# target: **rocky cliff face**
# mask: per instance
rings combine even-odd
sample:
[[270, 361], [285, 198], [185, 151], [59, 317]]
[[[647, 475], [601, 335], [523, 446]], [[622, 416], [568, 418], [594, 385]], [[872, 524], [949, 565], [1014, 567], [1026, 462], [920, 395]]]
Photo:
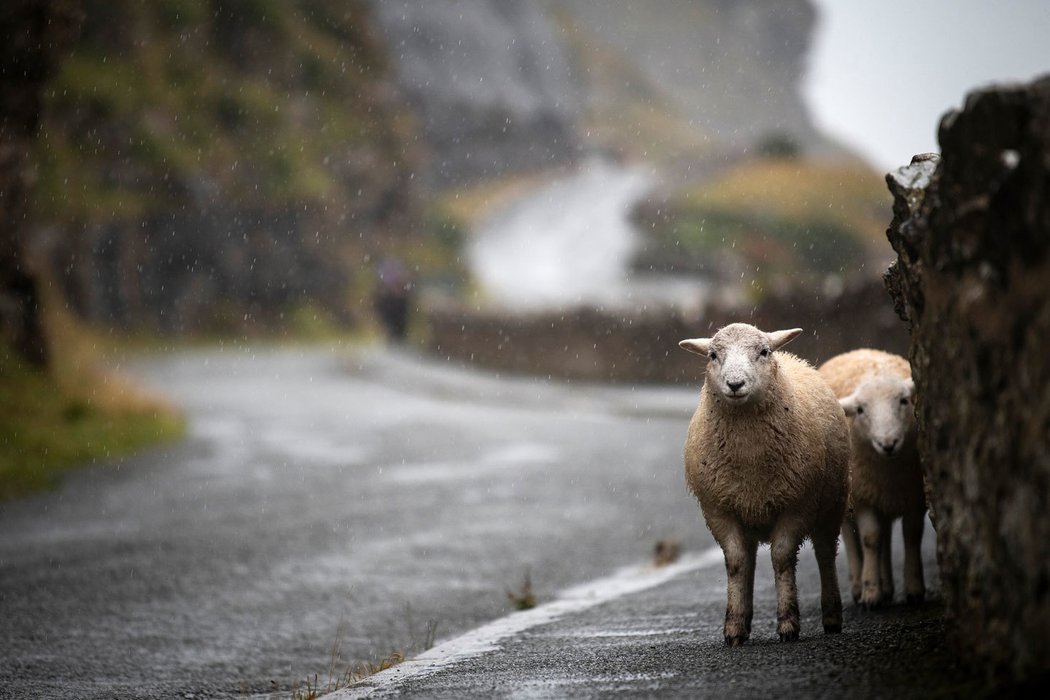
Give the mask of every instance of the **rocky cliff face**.
[[911, 361], [918, 390], [917, 410], [929, 495], [937, 532], [942, 586], [958, 646], [967, 656], [986, 664], [992, 679], [1026, 683], [1046, 682], [1050, 662], [1050, 339], [1050, 81], [1050, 76], [1032, 84], [971, 93], [961, 111], [946, 114], [938, 132], [943, 158], [920, 157], [887, 178], [895, 198], [894, 217], [888, 235], [899, 259], [886, 275], [899, 312], [911, 325]]
[[665, 97], [668, 105], [717, 148], [740, 152], [772, 138], [787, 138], [804, 151], [826, 153], [833, 149], [826, 138], [815, 129], [799, 92], [817, 11], [808, 0], [788, 0], [772, 3], [761, 0], [664, 0], [642, 3], [631, 0], [566, 0], [565, 7], [578, 20], [578, 27], [603, 46], [628, 58], [652, 95]]
[[503, 2], [499, 0], [372, 0], [373, 11], [402, 93], [419, 115], [422, 135], [431, 152], [426, 171], [430, 179], [441, 183], [553, 166], [573, 156], [578, 143], [575, 126], [580, 107], [564, 41], [546, 7], [534, 2]]
[[72, 306], [89, 320], [121, 326], [139, 326], [173, 332], [211, 328], [228, 331], [279, 324], [285, 316], [308, 304], [346, 320], [349, 303], [369, 277], [366, 260], [391, 237], [404, 238], [417, 228], [419, 207], [412, 176], [417, 162], [410, 116], [393, 94], [384, 51], [373, 37], [370, 11], [361, 0], [335, 5], [314, 0], [270, 4], [235, 0], [188, 0], [176, 3], [143, 3], [136, 0], [82, 0], [85, 18], [81, 38], [45, 94], [45, 115], [36, 149], [38, 244]]
[[787, 141], [808, 154], [838, 152], [812, 125], [799, 91], [816, 14], [808, 0], [771, 3], [764, 0], [659, 0], [645, 4], [626, 0], [568, 0], [564, 2], [484, 0], [370, 0], [375, 20], [395, 73], [400, 92], [418, 114], [424, 143], [431, 154], [422, 171], [427, 181], [442, 184], [556, 165], [575, 158], [581, 149], [627, 153], [662, 162], [686, 159], [690, 168], [709, 155], [720, 160], [759, 150], [771, 140]]

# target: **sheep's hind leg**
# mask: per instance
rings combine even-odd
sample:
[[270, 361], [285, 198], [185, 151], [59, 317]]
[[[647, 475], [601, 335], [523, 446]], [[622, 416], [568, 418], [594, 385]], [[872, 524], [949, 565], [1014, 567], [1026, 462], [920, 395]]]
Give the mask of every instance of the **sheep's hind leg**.
[[781, 641], [798, 641], [800, 628], [796, 581], [796, 571], [798, 552], [802, 539], [795, 527], [781, 527], [774, 533], [771, 544], [771, 556], [774, 573], [777, 596], [777, 630]]
[[837, 546], [837, 532], [829, 535], [814, 535], [813, 540], [814, 550], [820, 575], [821, 585], [821, 603], [823, 628], [825, 633], [840, 633], [842, 629], [842, 602], [839, 587], [835, 562]]
[[724, 628], [725, 643], [729, 646], [738, 646], [747, 641], [750, 635], [753, 613], [753, 588], [757, 542], [749, 540], [740, 532], [736, 532], [722, 538], [722, 546], [725, 558], [728, 582], [727, 587], [727, 604]]
[[862, 591], [862, 565], [861, 544], [857, 528], [853, 516], [848, 514], [842, 525], [841, 532], [846, 554], [851, 593], [854, 604], [860, 603]]

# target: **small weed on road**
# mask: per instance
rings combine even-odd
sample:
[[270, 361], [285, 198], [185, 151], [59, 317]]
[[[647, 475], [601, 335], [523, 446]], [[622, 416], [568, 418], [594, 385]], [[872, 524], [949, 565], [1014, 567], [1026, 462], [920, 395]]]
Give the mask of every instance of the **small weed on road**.
[[526, 569], [523, 582], [520, 588], [516, 591], [508, 589], [506, 592], [508, 598], [517, 610], [527, 610], [535, 607], [537, 603], [536, 597], [532, 588], [530, 572]]

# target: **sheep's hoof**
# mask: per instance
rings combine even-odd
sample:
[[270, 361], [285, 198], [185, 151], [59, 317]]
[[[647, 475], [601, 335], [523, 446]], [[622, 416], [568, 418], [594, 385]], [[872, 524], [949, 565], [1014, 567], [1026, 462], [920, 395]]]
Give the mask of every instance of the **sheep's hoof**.
[[736, 647], [741, 646], [747, 641], [748, 637], [745, 635], [730, 636], [728, 634], [725, 638], [725, 642], [726, 646], [731, 647]]
[[911, 593], [907, 594], [906, 599], [906, 604], [910, 606], [922, 606], [925, 602], [925, 595], [923, 591], [919, 593]]
[[823, 627], [825, 634], [838, 634], [842, 632], [842, 627], [841, 623], [837, 624], [824, 624], [824, 627]]
[[779, 636], [781, 642], [794, 642], [799, 640], [799, 630], [791, 630], [791, 631], [780, 633]]

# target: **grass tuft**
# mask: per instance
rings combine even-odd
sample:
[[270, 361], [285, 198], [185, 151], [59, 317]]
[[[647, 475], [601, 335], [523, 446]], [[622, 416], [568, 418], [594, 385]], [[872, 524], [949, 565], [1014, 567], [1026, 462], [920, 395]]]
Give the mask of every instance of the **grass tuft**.
[[406, 657], [403, 651], [394, 650], [389, 655], [373, 662], [365, 662], [346, 671], [341, 678], [330, 677], [323, 687], [319, 681], [319, 676], [315, 673], [312, 679], [308, 677], [305, 682], [303, 687], [295, 690], [292, 696], [293, 700], [314, 700], [324, 695], [352, 685], [371, 676], [393, 667], [404, 661]]
[[322, 685], [319, 680], [319, 675], [315, 673], [311, 679], [308, 675], [303, 686], [293, 691], [293, 700], [313, 700], [318, 697], [353, 685], [373, 675], [398, 665], [411, 655], [418, 653], [430, 648], [434, 645], [437, 632], [437, 620], [427, 620], [421, 636], [417, 634], [411, 607], [407, 605], [406, 613], [410, 639], [406, 648], [393, 650], [386, 656], [374, 661], [367, 661], [348, 667], [340, 676], [336, 671], [339, 661], [341, 640], [345, 631], [345, 624], [340, 622], [331, 649], [329, 666], [327, 672], [327, 681]]
[[538, 602], [532, 587], [530, 572], [526, 570], [521, 587], [516, 591], [508, 589], [506, 592], [508, 598], [517, 610], [526, 610], [534, 608]]

